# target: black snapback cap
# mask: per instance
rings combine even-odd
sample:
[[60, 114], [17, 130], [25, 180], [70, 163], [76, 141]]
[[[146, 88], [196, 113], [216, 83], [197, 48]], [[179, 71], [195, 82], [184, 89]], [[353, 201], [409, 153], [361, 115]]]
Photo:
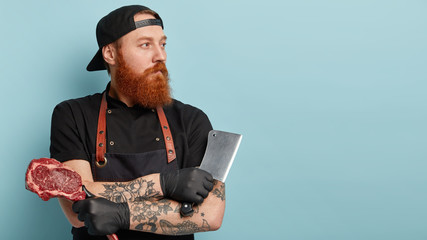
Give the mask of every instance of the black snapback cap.
[[156, 25], [163, 27], [162, 21], [159, 15], [157, 14], [154, 15], [155, 19], [147, 19], [140, 21], [134, 22], [134, 15], [139, 12], [145, 10], [152, 10], [147, 7], [139, 5], [132, 5], [130, 6], [125, 6], [117, 9], [111, 12], [107, 15], [102, 18], [98, 23], [96, 29], [96, 35], [99, 48], [97, 52], [87, 67], [87, 71], [106, 70], [102, 54], [102, 48], [107, 45], [117, 40], [128, 33], [138, 28], [147, 26]]

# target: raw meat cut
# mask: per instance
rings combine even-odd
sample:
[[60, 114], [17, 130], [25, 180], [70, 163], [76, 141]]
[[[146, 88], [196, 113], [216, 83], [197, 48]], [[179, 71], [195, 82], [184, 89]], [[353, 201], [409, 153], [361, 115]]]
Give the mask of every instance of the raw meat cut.
[[25, 188], [37, 194], [45, 201], [55, 197], [64, 197], [73, 201], [83, 200], [86, 196], [82, 189], [82, 181], [80, 175], [75, 171], [54, 159], [48, 158], [42, 158], [38, 159], [33, 159], [30, 163], [27, 170]]
[[[25, 188], [37, 194], [45, 201], [55, 197], [64, 197], [70, 200], [75, 201], [86, 199], [86, 194], [82, 189], [82, 181], [80, 175], [72, 169], [54, 159], [48, 158], [41, 158], [39, 159], [33, 159], [30, 163], [27, 170], [26, 175]], [[117, 234], [106, 235], [109, 240], [118, 240]]]

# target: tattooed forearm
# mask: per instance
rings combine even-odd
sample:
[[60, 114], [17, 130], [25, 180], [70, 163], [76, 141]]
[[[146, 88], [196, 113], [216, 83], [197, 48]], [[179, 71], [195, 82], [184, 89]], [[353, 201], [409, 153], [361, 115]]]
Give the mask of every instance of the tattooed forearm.
[[221, 183], [220, 181], [219, 187], [214, 189], [212, 192], [212, 194], [216, 196], [218, 198], [222, 200], [220, 201], [224, 201], [225, 199], [225, 187], [224, 183]]
[[155, 197], [157, 197], [161, 194], [153, 188], [155, 183], [152, 180], [148, 181], [139, 178], [129, 182], [117, 182], [113, 184], [103, 184], [105, 191], [99, 195], [114, 202], [139, 201], [144, 200]]
[[160, 225], [162, 230], [164, 234], [171, 235], [182, 235], [196, 233], [194, 232], [209, 231], [210, 227], [208, 223], [204, 218], [203, 221], [202, 226], [199, 227], [196, 223], [193, 222], [188, 220], [181, 223], [175, 224], [175, 225], [170, 222], [166, 220], [160, 220]]
[[219, 181], [215, 183], [214, 189], [203, 202], [202, 204], [196, 205], [193, 206], [194, 213], [192, 215], [183, 217], [180, 213], [180, 209], [182, 204], [174, 200], [164, 198], [162, 199], [157, 199], [151, 198], [147, 200], [128, 202], [130, 213], [130, 230], [134, 230], [148, 232], [165, 235], [183, 235], [192, 234], [197, 232], [214, 231], [220, 228], [225, 206], [225, 185]]
[[131, 222], [138, 223], [134, 229], [147, 232], [156, 232], [157, 230], [158, 217], [162, 215], [162, 214], [166, 215], [170, 212], [173, 212], [173, 208], [170, 206], [172, 201], [165, 199], [153, 202], [149, 201], [142, 201], [133, 203], [130, 207], [131, 213]]
[[[208, 231], [212, 230], [208, 222], [204, 217], [204, 214], [194, 214], [196, 218], [200, 218], [198, 221], [191, 217], [182, 218], [176, 211], [182, 205], [168, 199], [164, 199], [156, 201], [150, 201], [146, 200], [129, 204], [131, 214], [130, 219], [130, 223], [132, 227], [133, 225], [135, 230], [159, 234], [172, 235], [181, 235], [192, 234], [196, 232]], [[169, 219], [175, 219], [174, 221], [170, 221]], [[196, 207], [197, 211], [198, 213], [198, 207]]]

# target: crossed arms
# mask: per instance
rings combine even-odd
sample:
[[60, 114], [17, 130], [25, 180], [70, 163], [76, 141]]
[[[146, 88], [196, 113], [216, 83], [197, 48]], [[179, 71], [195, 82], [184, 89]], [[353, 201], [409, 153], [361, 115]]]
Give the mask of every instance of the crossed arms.
[[[129, 229], [134, 230], [169, 235], [182, 235], [200, 232], [217, 230], [221, 225], [225, 207], [225, 184], [215, 180], [213, 189], [201, 204], [194, 207], [194, 213], [188, 217], [181, 217], [180, 213], [181, 203], [171, 199], [165, 198], [161, 187], [159, 174], [152, 174], [144, 176], [128, 182], [94, 182], [92, 176], [90, 164], [84, 160], [71, 160], [63, 163], [76, 171], [81, 175], [83, 183], [89, 191], [99, 197], [101, 197], [116, 203], [127, 203], [129, 207], [130, 219]], [[68, 200], [60, 198], [59, 201], [64, 213], [71, 224], [75, 227], [82, 227], [86, 225], [77, 218], [77, 214], [72, 211], [72, 202]]]

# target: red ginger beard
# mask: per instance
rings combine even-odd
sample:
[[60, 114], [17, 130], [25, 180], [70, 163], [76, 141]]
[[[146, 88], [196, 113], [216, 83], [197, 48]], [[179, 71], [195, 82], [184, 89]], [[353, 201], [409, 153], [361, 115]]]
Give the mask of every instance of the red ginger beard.
[[[170, 95], [169, 76], [165, 63], [161, 62], [157, 63], [152, 67], [147, 69], [142, 73], [136, 73], [134, 70], [130, 69], [126, 63], [120, 50], [118, 52], [117, 65], [117, 69], [115, 73], [115, 80], [118, 91], [135, 103], [146, 108], [154, 108], [172, 103], [172, 99]], [[161, 74], [156, 73], [160, 70]]]

